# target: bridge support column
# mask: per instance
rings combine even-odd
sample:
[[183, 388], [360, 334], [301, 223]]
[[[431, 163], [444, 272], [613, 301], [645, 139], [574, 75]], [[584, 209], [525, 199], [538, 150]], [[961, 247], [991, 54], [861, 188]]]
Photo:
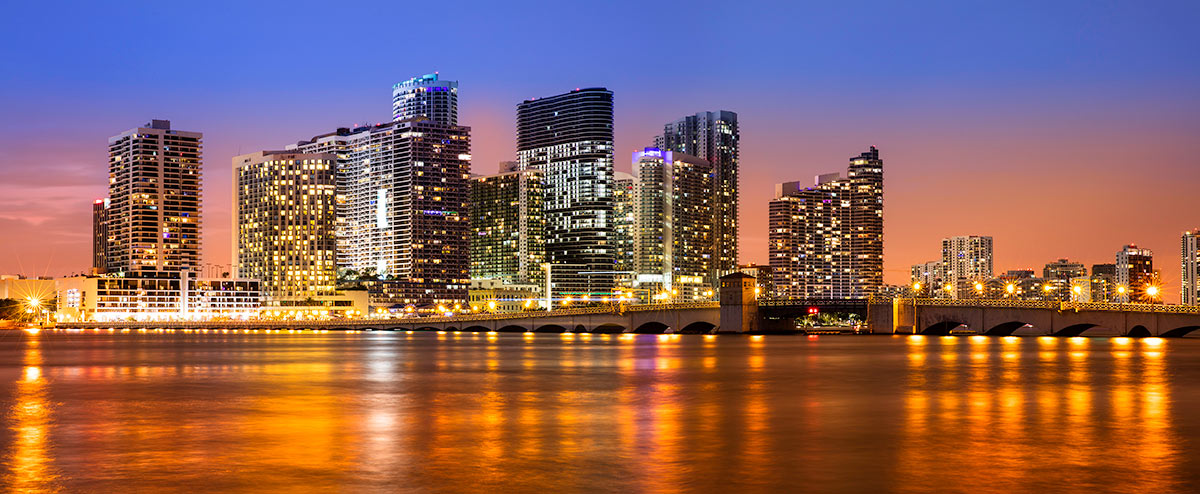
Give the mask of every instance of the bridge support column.
[[740, 272], [736, 272], [720, 278], [720, 332], [755, 332], [760, 330], [757, 298], [755, 294], [758, 279]]

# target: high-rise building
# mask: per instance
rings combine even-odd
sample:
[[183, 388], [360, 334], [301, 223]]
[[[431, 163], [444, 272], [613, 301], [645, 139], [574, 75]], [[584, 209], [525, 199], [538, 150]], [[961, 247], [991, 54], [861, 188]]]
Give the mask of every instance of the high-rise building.
[[615, 286], [619, 288], [632, 288], [636, 275], [635, 229], [637, 225], [635, 177], [629, 173], [614, 172], [614, 213], [613, 217], [614, 245]]
[[942, 267], [946, 282], [951, 285], [955, 298], [968, 297], [975, 283], [982, 283], [993, 276], [993, 239], [989, 236], [956, 236], [942, 240]]
[[585, 88], [553, 96], [523, 101], [517, 108], [517, 150], [520, 169], [538, 169], [544, 172], [547, 256], [552, 268], [551, 276], [552, 290], [557, 295], [605, 295], [611, 293], [614, 286], [613, 217], [613, 93], [603, 88]]
[[413, 78], [393, 85], [392, 99], [393, 121], [406, 120], [422, 117], [443, 125], [457, 126], [457, 101], [458, 81], [440, 81], [437, 72]]
[[263, 294], [271, 304], [286, 301], [300, 301], [334, 295], [337, 282], [335, 239], [336, 212], [335, 193], [336, 156], [332, 154], [306, 154], [283, 151], [262, 151], [233, 158], [234, 193], [233, 228], [233, 276], [260, 280]]
[[469, 127], [445, 125], [420, 117], [367, 127], [341, 129], [288, 147], [288, 151], [303, 153], [332, 153], [337, 156], [338, 266], [367, 279], [379, 278], [390, 282], [388, 302], [422, 305], [466, 300], [469, 279], [469, 233], [468, 208], [470, 157]]
[[1157, 292], [1156, 278], [1153, 266], [1153, 252], [1149, 249], [1138, 248], [1134, 243], [1126, 246], [1116, 253], [1116, 260], [1115, 264], [1117, 291], [1116, 301], [1120, 303], [1128, 303], [1132, 301], [1145, 302], [1152, 302], [1158, 294], [1149, 292]]
[[93, 206], [93, 271], [102, 273], [106, 271], [108, 243], [108, 211], [111, 201], [107, 198], [95, 200]]
[[737, 271], [739, 259], [739, 157], [740, 137], [737, 113], [729, 111], [699, 112], [664, 125], [664, 133], [655, 139], [655, 147], [663, 150], [685, 153], [708, 161], [713, 167], [713, 237], [712, 257], [714, 269], [709, 283], [717, 287], [717, 277]]
[[1200, 239], [1200, 229], [1183, 232], [1181, 239], [1181, 304], [1188, 305], [1200, 305]]
[[711, 284], [712, 168], [707, 161], [690, 155], [652, 148], [633, 153], [633, 165], [636, 176], [636, 225], [634, 237], [636, 275], [635, 286], [655, 292], [661, 291], [661, 299], [682, 300], [698, 300], [711, 297], [715, 287]]
[[[1052, 300], [1066, 300], [1079, 301], [1080, 297], [1078, 293], [1075, 293], [1078, 279], [1087, 277], [1087, 270], [1083, 263], [1071, 261], [1065, 258], [1061, 258], [1044, 265], [1043, 272], [1044, 283], [1050, 286], [1048, 298]], [[1090, 285], [1088, 298], [1090, 302]]]
[[910, 269], [910, 283], [920, 285], [913, 290], [919, 295], [934, 294], [941, 288], [941, 283], [944, 278], [940, 259], [912, 265]]
[[545, 232], [543, 173], [538, 169], [505, 171], [494, 175], [473, 177], [471, 181], [470, 209], [471, 228], [470, 243], [471, 279], [499, 279], [505, 284], [544, 284]]
[[848, 178], [842, 179], [835, 173], [818, 176], [814, 186], [804, 188], [797, 181], [776, 185], [776, 197], [769, 204], [769, 245], [770, 265], [775, 275], [775, 288], [779, 296], [785, 298], [864, 298], [877, 291], [883, 284], [883, 172], [877, 149], [872, 146], [870, 150], [850, 159]]
[[109, 206], [107, 214], [108, 241], [105, 265], [108, 272], [121, 274], [127, 277], [177, 277], [181, 271], [194, 271], [200, 266], [201, 226], [201, 169], [202, 133], [172, 130], [168, 120], [153, 120], [144, 126], [132, 129], [109, 138]]

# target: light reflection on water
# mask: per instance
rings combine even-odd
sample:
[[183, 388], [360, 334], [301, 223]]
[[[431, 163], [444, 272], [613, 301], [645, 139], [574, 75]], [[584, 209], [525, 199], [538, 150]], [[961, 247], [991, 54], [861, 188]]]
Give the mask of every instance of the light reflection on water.
[[65, 333], [0, 337], [0, 370], [6, 414], [1, 440], [5, 451], [0, 490], [35, 492], [124, 490], [425, 492], [430, 491], [674, 492], [889, 491], [918, 492], [1182, 492], [1200, 479], [1191, 443], [1200, 427], [1200, 343], [1192, 340], [980, 337], [742, 337], [432, 333]]

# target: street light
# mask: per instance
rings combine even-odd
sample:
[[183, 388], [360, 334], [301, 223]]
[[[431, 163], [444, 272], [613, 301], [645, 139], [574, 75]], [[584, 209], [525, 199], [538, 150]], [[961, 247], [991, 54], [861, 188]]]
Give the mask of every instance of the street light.
[[1152, 285], [1148, 285], [1145, 289], [1145, 293], [1150, 303], [1153, 303], [1155, 299], [1159, 296], [1160, 292], [1159, 287]]

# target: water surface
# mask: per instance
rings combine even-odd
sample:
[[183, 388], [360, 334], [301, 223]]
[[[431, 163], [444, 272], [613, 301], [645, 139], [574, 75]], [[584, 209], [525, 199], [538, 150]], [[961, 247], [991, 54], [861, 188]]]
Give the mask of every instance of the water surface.
[[322, 492], [999, 492], [1188, 492], [1200, 484], [1200, 340], [867, 336], [644, 336], [394, 333], [116, 333], [0, 333], [0, 406], [4, 411], [0, 489], [36, 492], [229, 491]]

